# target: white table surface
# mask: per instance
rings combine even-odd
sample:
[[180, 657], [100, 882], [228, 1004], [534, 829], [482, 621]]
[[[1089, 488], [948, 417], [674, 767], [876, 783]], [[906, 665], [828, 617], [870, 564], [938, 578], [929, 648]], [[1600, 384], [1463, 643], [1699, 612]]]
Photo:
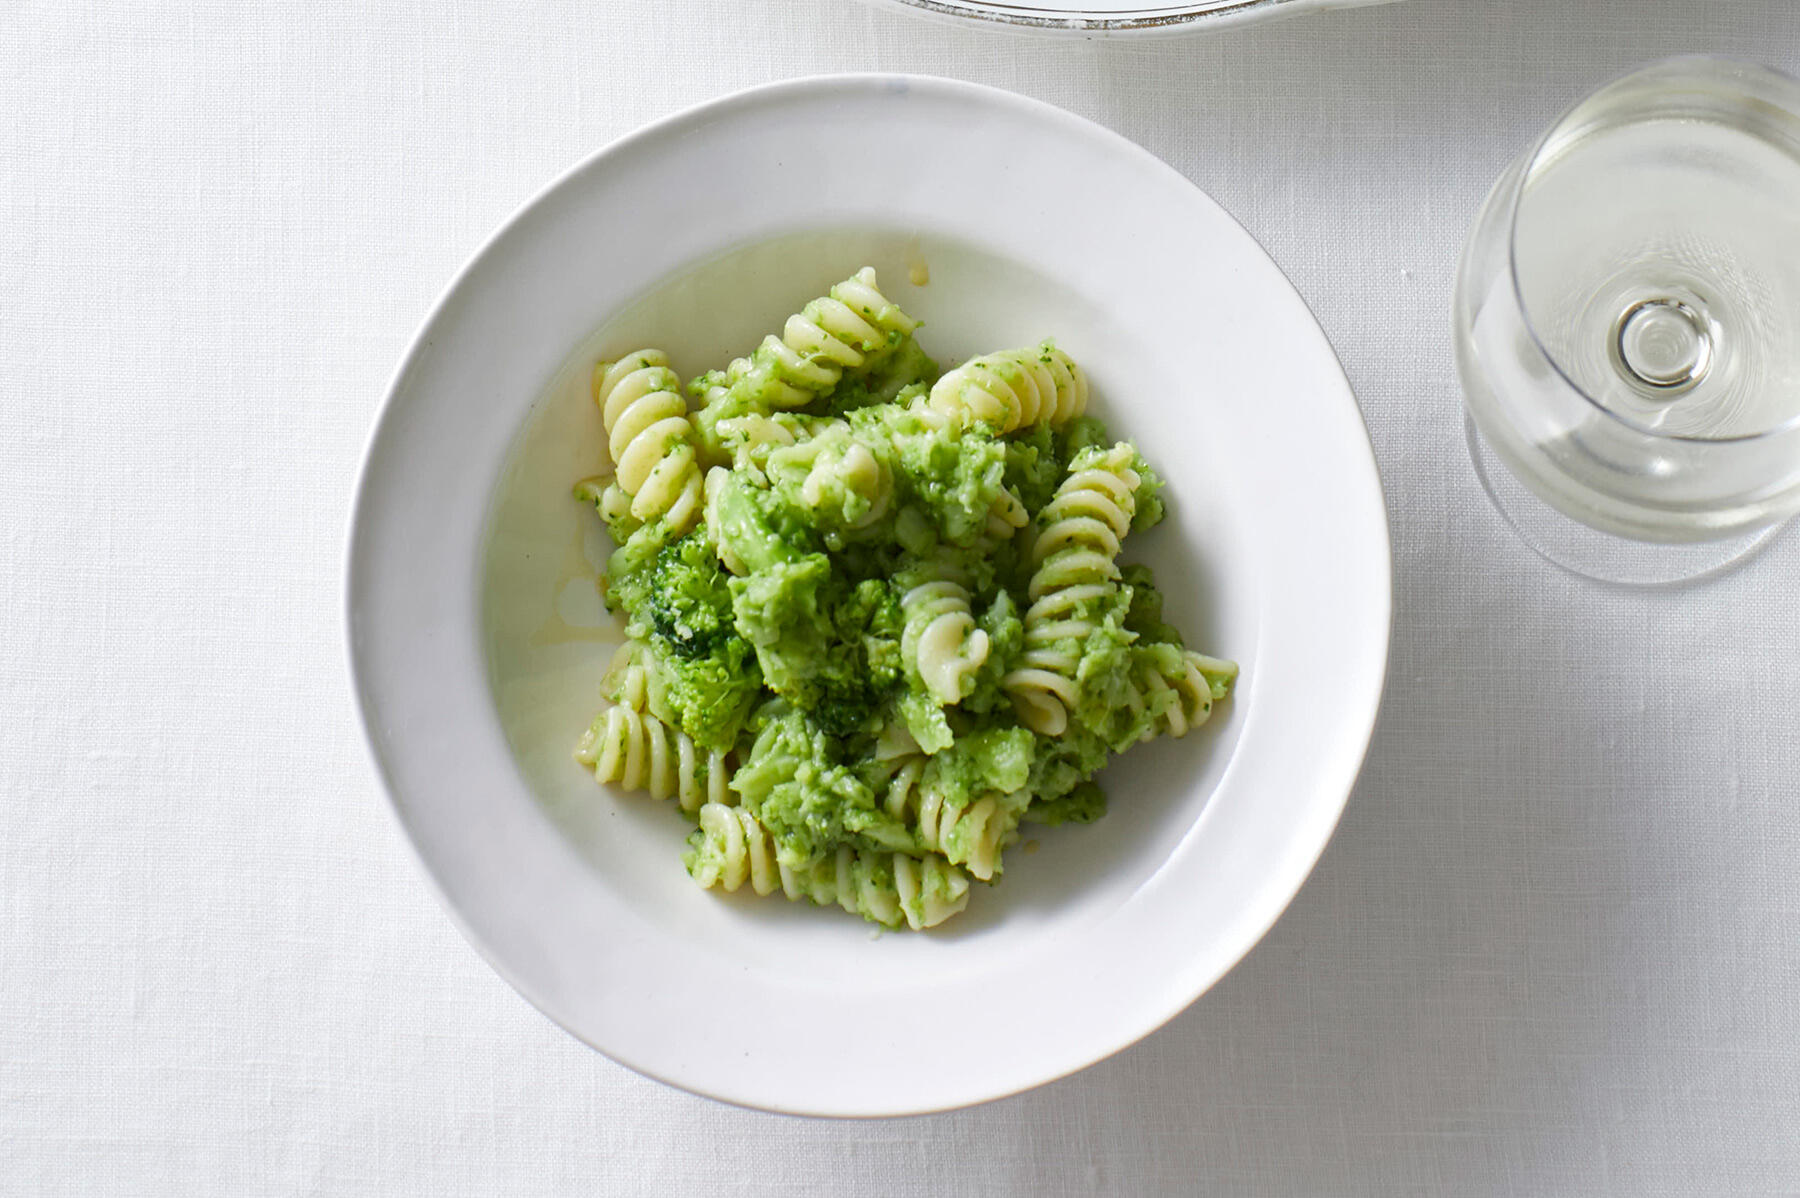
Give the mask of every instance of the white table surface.
[[[1623, 67], [1682, 49], [1724, 50], [1800, 69], [1800, 17], [1790, 0], [1415, 0], [1168, 43], [1065, 43], [962, 30], [832, 0], [588, 0], [584, 3], [255, 4], [23, 0], [0, 7], [0, 1194], [384, 1194], [1771, 1194], [1800, 1189], [1800, 535], [1726, 579], [1671, 597], [1585, 587], [1541, 564], [1503, 531], [1467, 468], [1446, 323], [1454, 256], [1485, 186], [1560, 106]], [[388, 812], [354, 726], [340, 628], [340, 564], [352, 475], [391, 367], [436, 293], [489, 230], [543, 183], [605, 141], [684, 105], [769, 79], [862, 68], [942, 73], [1005, 86], [1060, 104], [1138, 140], [1203, 186], [1262, 240], [1316, 310], [1360, 395], [1386, 482], [1398, 567], [1391, 686], [1364, 778], [1317, 872], [1264, 944], [1160, 1034], [1072, 1079], [987, 1107], [913, 1120], [830, 1124], [732, 1109], [645, 1081], [577, 1044], [521, 1001], [453, 930]]]

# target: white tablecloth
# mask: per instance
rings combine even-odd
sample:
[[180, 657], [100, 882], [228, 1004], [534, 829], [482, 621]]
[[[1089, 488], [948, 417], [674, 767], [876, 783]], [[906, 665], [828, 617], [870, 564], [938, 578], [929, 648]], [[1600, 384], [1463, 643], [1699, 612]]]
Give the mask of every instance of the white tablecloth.
[[[1485, 186], [1559, 107], [1621, 68], [1678, 50], [1722, 50], [1800, 69], [1800, 21], [1790, 0], [1414, 0], [1181, 41], [1071, 44], [960, 30], [835, 0], [609, 0], [387, 5], [17, 1], [0, 10], [0, 1194], [507, 1193], [1618, 1195], [1800, 1192], [1800, 535], [1728, 578], [1679, 595], [1621, 594], [1560, 576], [1511, 539], [1476, 487], [1463, 447], [1446, 317], [1455, 255]], [[387, 811], [353, 722], [340, 628], [340, 563], [353, 471], [391, 368], [434, 296], [488, 231], [543, 183], [603, 142], [681, 106], [773, 78], [865, 68], [940, 73], [1001, 85], [1061, 104], [1138, 140], [1206, 188], [1260, 238], [1320, 315], [1360, 395], [1386, 482], [1397, 558], [1397, 618], [1387, 704], [1364, 777], [1317, 872], [1267, 941], [1165, 1031], [1083, 1074], [1013, 1100], [921, 1120], [830, 1124], [732, 1109], [645, 1081], [577, 1044], [518, 999], [451, 927]]]

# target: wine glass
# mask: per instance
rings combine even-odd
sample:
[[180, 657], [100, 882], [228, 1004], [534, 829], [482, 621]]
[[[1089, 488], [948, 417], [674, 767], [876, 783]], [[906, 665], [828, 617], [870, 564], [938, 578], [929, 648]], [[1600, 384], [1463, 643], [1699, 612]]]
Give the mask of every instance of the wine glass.
[[1715, 57], [1682, 57], [1636, 70], [1576, 104], [1495, 184], [1475, 224], [1461, 263], [1454, 302], [1455, 340], [1471, 455], [1488, 496], [1525, 541], [1548, 560], [1587, 578], [1637, 585], [1675, 584], [1715, 573], [1760, 548], [1800, 506], [1800, 82], [1761, 66]]

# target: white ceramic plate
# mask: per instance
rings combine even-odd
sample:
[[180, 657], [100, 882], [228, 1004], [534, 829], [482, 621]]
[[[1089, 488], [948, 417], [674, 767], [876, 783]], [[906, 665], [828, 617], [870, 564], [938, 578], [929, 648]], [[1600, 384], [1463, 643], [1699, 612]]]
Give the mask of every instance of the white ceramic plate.
[[1166, 34], [1207, 31], [1276, 17], [1298, 15], [1304, 12], [1386, 3], [1391, 0], [1189, 0], [1177, 3], [1146, 3], [1142, 0], [874, 0], [884, 6], [902, 8], [946, 18], [1024, 30], [1096, 36]]
[[[1276, 920], [1323, 849], [1356, 776], [1379, 704], [1390, 625], [1389, 545], [1377, 473], [1355, 402], [1327, 341], [1292, 288], [1249, 236], [1188, 181], [1135, 145], [1067, 113], [1008, 93], [935, 78], [853, 76], [802, 80], [739, 94], [663, 121], [603, 150], [528, 203], [466, 266], [426, 321], [395, 377], [364, 463], [348, 557], [348, 617], [352, 662], [367, 733], [403, 825], [469, 938], [522, 993], [564, 1027], [625, 1065], [692, 1091], [772, 1110], [839, 1115], [898, 1114], [971, 1104], [1043, 1083], [1107, 1056], [1167, 1021], [1225, 973]], [[606, 537], [568, 488], [605, 459], [584, 377], [596, 353], [656, 341], [684, 374], [726, 361], [831, 282], [868, 262], [892, 297], [928, 323], [921, 339], [943, 360], [1053, 335], [1090, 370], [1098, 412], [1168, 475], [1171, 518], [1131, 546], [1170, 591], [1169, 612], [1194, 644], [1243, 663], [1240, 689], [1201, 733], [1136, 749], [1106, 776], [1114, 809], [1090, 828], [1038, 829], [1009, 853], [1005, 881], [936, 933], [880, 935], [838, 910], [699, 891], [678, 864], [686, 827], [672, 806], [598, 787], [569, 754], [598, 704], [597, 678], [617, 634], [598, 610], [591, 585]]]

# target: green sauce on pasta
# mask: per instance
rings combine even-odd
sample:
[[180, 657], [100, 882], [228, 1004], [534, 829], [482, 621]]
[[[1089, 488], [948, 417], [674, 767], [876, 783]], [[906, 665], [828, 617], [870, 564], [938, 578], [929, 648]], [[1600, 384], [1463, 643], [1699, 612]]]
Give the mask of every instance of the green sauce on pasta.
[[600, 779], [676, 800], [695, 826], [683, 861], [699, 884], [833, 903], [887, 927], [929, 928], [965, 907], [973, 880], [994, 881], [1022, 821], [1090, 823], [1106, 810], [1092, 775], [1114, 755], [1156, 735], [1185, 735], [1230, 691], [1236, 665], [1189, 650], [1167, 622], [1149, 569], [1119, 562], [1123, 539], [1162, 520], [1161, 481], [1136, 449], [1085, 414], [1088, 382], [1078, 366], [1051, 343], [982, 356], [944, 374], [913, 337], [918, 324], [885, 298], [867, 267], [807, 306], [747, 356], [682, 385], [659, 350], [643, 350], [597, 366], [593, 385], [615, 470], [574, 488], [605, 520], [617, 546], [602, 582], [608, 605], [625, 617], [627, 638], [601, 686], [608, 700], [575, 754]]

